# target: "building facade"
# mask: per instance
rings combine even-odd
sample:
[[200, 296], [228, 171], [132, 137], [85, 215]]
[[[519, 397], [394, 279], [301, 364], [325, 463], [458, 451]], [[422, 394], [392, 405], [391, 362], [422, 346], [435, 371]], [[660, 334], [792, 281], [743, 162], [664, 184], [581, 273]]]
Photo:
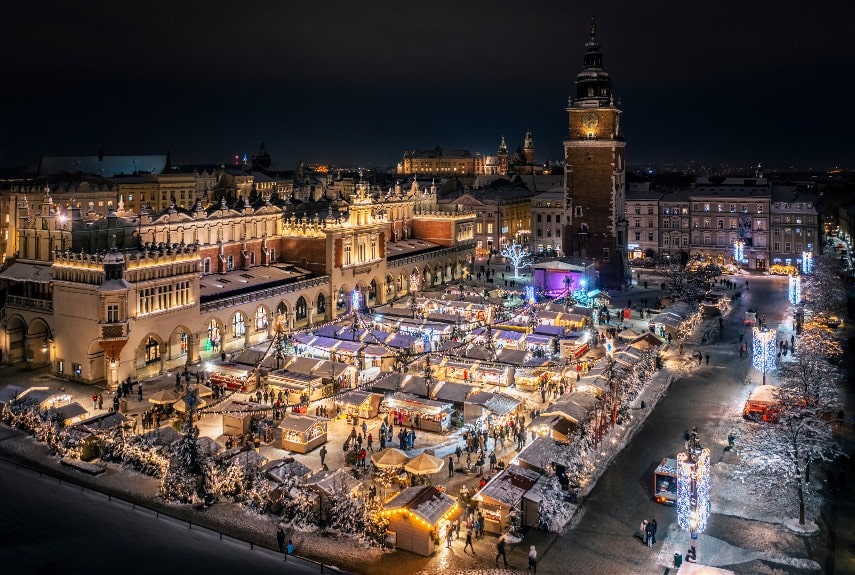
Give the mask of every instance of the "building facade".
[[621, 111], [614, 98], [609, 74], [603, 68], [603, 60], [595, 28], [592, 22], [590, 39], [585, 46], [583, 70], [576, 76], [576, 95], [571, 97], [567, 108], [569, 123], [568, 139], [564, 141], [565, 161], [565, 203], [572, 216], [565, 218], [564, 251], [566, 255], [597, 260], [601, 284], [605, 286], [625, 286], [631, 281], [627, 255], [627, 222], [625, 218], [625, 144], [620, 129]]
[[531, 198], [531, 214], [532, 230], [530, 247], [532, 254], [559, 257], [563, 256], [563, 240], [561, 234], [565, 224], [564, 218], [566, 218], [564, 190], [559, 188], [554, 190], [536, 195]]
[[[144, 377], [242, 349], [271, 337], [274, 324], [296, 329], [331, 320], [351, 310], [353, 305], [372, 307], [413, 291], [455, 280], [467, 273], [474, 254], [474, 214], [461, 211], [451, 214], [438, 211], [430, 190], [409, 191], [392, 198], [360, 181], [340, 212], [328, 201], [295, 216], [292, 203], [273, 204], [268, 196], [251, 205], [243, 199], [204, 206], [199, 198], [189, 210], [171, 204], [162, 212], [130, 211], [121, 203], [103, 216], [86, 214], [76, 203], [57, 204], [48, 192], [38, 204], [22, 198], [17, 207], [19, 252], [0, 276], [8, 285], [0, 343], [3, 363], [50, 364], [55, 375], [112, 387], [128, 377]], [[391, 237], [395, 220], [408, 222], [408, 237]]]
[[662, 193], [643, 188], [637, 189], [629, 189], [626, 194], [626, 218], [628, 225], [628, 256], [630, 261], [643, 258], [655, 258], [660, 253], [660, 237], [659, 201]]

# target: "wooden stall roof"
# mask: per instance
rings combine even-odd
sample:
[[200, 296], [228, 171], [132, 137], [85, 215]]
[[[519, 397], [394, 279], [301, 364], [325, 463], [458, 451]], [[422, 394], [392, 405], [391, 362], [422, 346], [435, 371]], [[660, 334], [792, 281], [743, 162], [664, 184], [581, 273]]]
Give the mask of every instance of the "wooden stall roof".
[[64, 420], [69, 420], [86, 414], [89, 412], [77, 402], [73, 402], [68, 404], [54, 408], [58, 412], [60, 413]]
[[540, 415], [531, 421], [531, 426], [536, 428], [541, 426], [548, 427], [559, 434], [566, 436], [570, 435], [577, 425], [569, 419], [560, 415]]
[[358, 406], [362, 405], [370, 402], [375, 409], [382, 402], [383, 396], [379, 394], [358, 390], [354, 390], [345, 393], [339, 396], [336, 401], [344, 404]]
[[321, 420], [311, 416], [288, 412], [280, 423], [278, 427], [284, 430], [297, 432], [300, 433], [305, 433], [308, 431]]
[[518, 350], [505, 347], [497, 352], [497, 359], [498, 361], [518, 366], [522, 366], [530, 357], [532, 353], [527, 350]]
[[337, 491], [343, 489], [348, 493], [352, 492], [359, 487], [360, 481], [342, 468], [336, 468], [338, 469], [321, 471], [308, 478], [305, 482], [306, 487], [329, 496], [333, 495]]
[[276, 371], [268, 375], [267, 382], [270, 385], [285, 387], [293, 389], [300, 390], [313, 385], [319, 384], [322, 379], [320, 375], [311, 375], [292, 371], [285, 369]]
[[462, 383], [452, 382], [440, 382], [438, 386], [433, 389], [432, 393], [437, 400], [442, 401], [446, 401], [456, 403], [463, 403], [469, 395], [481, 388], [479, 386]]
[[629, 346], [644, 351], [653, 348], [657, 348], [663, 345], [664, 343], [658, 336], [648, 331], [629, 342]]
[[406, 409], [408, 405], [410, 405], [415, 408], [422, 407], [429, 407], [434, 408], [440, 412], [450, 407], [449, 403], [420, 398], [410, 394], [402, 393], [395, 393], [392, 397], [387, 399], [387, 404], [392, 404], [396, 407], [400, 407]]
[[512, 464], [495, 476], [484, 488], [475, 494], [474, 499], [479, 500], [489, 499], [508, 507], [514, 507], [518, 506], [524, 494], [532, 488], [541, 476], [540, 472]]
[[123, 424], [129, 420], [123, 414], [116, 412], [110, 412], [93, 416], [78, 422], [74, 427], [85, 428], [86, 430], [111, 429]]
[[575, 391], [566, 396], [560, 401], [553, 404], [542, 411], [541, 415], [547, 416], [552, 415], [557, 415], [571, 419], [574, 423], [579, 424], [587, 419], [588, 413], [593, 409], [596, 404], [596, 398], [584, 392]]
[[272, 460], [262, 467], [262, 471], [270, 478], [281, 483], [286, 481], [288, 477], [306, 478], [310, 475], [311, 469], [301, 462], [293, 458]]
[[521, 401], [518, 399], [505, 394], [482, 391], [473, 394], [465, 400], [467, 403], [482, 406], [497, 415], [504, 416], [510, 413], [519, 407]]
[[406, 488], [384, 505], [384, 510], [408, 509], [431, 526], [435, 525], [444, 515], [456, 505], [456, 501], [448, 495], [439, 491], [434, 486], [415, 486]]

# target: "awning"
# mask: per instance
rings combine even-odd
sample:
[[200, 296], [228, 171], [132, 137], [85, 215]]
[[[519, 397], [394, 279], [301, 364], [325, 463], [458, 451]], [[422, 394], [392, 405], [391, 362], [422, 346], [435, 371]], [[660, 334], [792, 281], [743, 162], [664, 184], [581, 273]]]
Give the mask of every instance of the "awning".
[[25, 281], [39, 283], [48, 283], [52, 281], [53, 277], [52, 267], [49, 265], [39, 265], [20, 263], [16, 262], [0, 274], [0, 278], [15, 281]]
[[365, 345], [365, 344], [359, 341], [354, 342], [352, 341], [341, 341], [335, 346], [334, 351], [337, 353], [342, 353], [355, 354], [359, 352]]
[[378, 345], [367, 345], [363, 350], [363, 355], [368, 356], [377, 357], [394, 356], [393, 352], [382, 346]]

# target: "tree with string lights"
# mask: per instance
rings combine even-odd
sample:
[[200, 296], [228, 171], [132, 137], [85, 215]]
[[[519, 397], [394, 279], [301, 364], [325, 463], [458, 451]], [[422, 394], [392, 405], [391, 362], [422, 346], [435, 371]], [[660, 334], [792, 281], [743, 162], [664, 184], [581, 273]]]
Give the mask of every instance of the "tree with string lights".
[[500, 253], [511, 261], [514, 268], [514, 279], [519, 278], [519, 270], [520, 268], [530, 264], [532, 257], [531, 253], [528, 247], [525, 245], [514, 242], [505, 246]]

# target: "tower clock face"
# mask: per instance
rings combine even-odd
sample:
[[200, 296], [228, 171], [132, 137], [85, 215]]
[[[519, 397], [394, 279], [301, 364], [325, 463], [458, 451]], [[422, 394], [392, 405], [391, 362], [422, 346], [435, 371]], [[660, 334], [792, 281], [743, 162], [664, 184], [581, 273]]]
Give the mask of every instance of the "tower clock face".
[[588, 130], [592, 130], [596, 128], [599, 122], [599, 119], [596, 113], [592, 112], [587, 112], [583, 114], [581, 122], [583, 127]]

